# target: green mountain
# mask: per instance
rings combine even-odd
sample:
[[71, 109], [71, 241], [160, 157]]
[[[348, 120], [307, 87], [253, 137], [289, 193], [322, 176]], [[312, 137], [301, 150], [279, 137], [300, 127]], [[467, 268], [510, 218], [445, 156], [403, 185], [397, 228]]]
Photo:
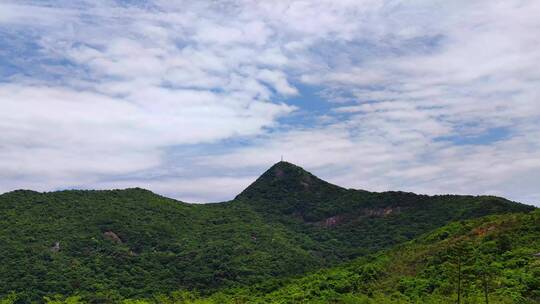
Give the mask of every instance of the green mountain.
[[176, 293], [167, 298], [147, 300], [141, 303], [158, 303], [164, 300], [178, 301], [182, 298], [187, 303], [399, 303], [540, 303], [540, 210], [525, 214], [510, 214], [490, 216], [472, 220], [455, 222], [442, 227], [413, 240], [396, 246], [392, 249], [357, 259], [337, 267], [326, 269], [298, 278], [267, 282], [246, 288], [225, 290], [208, 297], [199, 297], [192, 293]]
[[262, 215], [265, 221], [273, 225], [282, 224], [294, 232], [308, 237], [316, 243], [314, 249], [327, 260], [345, 260], [377, 251], [411, 239], [453, 221], [481, 217], [485, 215], [529, 211], [535, 208], [492, 196], [470, 196], [448, 195], [429, 196], [403, 192], [386, 192], [378, 193], [359, 190], [345, 189], [326, 182], [297, 166], [286, 162], [279, 162], [268, 170], [250, 186], [235, 198], [234, 204], [245, 206]]
[[102, 191], [63, 191], [47, 193], [20, 190], [0, 195], [0, 296], [15, 292], [19, 302], [42, 301], [43, 297], [54, 294], [79, 294], [92, 303], [103, 303], [125, 298], [138, 298], [181, 290], [199, 290], [203, 295], [227, 288], [238, 288], [303, 274], [349, 261], [407, 241], [453, 221], [475, 218], [487, 215], [530, 211], [535, 208], [495, 197], [483, 196], [430, 196], [399, 192], [376, 193], [342, 188], [323, 181], [291, 163], [281, 162], [272, 167], [232, 201], [213, 204], [189, 204], [166, 198], [142, 189]]

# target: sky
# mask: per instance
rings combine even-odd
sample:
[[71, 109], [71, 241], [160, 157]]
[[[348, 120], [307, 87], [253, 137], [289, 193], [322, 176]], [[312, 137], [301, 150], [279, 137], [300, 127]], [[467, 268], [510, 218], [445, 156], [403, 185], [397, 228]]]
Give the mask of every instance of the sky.
[[378, 0], [258, 1], [236, 0], [209, 1], [75, 0], [0, 0], [0, 193], [22, 188], [48, 192], [63, 189], [104, 189], [140, 187], [184, 201], [201, 203], [230, 200], [281, 158], [301, 166], [323, 179], [344, 187], [377, 191], [397, 190], [431, 194], [490, 194], [540, 206], [540, 17], [540, 0]]

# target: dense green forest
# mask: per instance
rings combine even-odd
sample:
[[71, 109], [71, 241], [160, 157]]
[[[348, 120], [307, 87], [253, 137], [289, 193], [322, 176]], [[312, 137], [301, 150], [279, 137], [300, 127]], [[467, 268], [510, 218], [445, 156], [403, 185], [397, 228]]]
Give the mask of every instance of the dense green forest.
[[[135, 299], [116, 299], [119, 303], [130, 304], [179, 303], [357, 303], [459, 303], [463, 303], [540, 303], [540, 210], [528, 213], [489, 216], [474, 220], [453, 222], [434, 231], [385, 251], [355, 259], [340, 266], [321, 270], [296, 278], [267, 280], [253, 286], [223, 289], [213, 294], [205, 296], [193, 291], [177, 291], [167, 294], [156, 294], [151, 297]], [[46, 298], [47, 303], [86, 303], [85, 298], [78, 295], [65, 296], [57, 294]], [[14, 303], [19, 296], [14, 293], [5, 297], [3, 304]]]
[[[400, 192], [376, 193], [342, 188], [323, 181], [303, 169], [281, 161], [271, 168], [232, 201], [213, 204], [189, 204], [166, 198], [142, 189], [103, 191], [63, 191], [47, 193], [20, 190], [0, 195], [0, 294], [6, 303], [61, 302], [67, 300], [62, 295], [73, 295], [66, 301], [77, 302], [104, 303], [124, 301], [151, 301], [177, 303], [199, 301], [245, 303], [313, 303], [317, 302], [359, 303], [383, 297], [390, 301], [416, 301], [425, 297], [446, 299], [455, 295], [456, 257], [460, 256], [463, 304], [478, 296], [478, 278], [487, 282], [488, 289], [507, 290], [507, 294], [491, 292], [489, 296], [495, 301], [534, 301], [538, 282], [533, 280], [539, 263], [531, 255], [538, 248], [538, 212], [526, 214], [535, 208], [496, 197], [486, 196], [431, 196]], [[476, 235], [472, 231], [485, 226], [488, 232]], [[389, 291], [396, 290], [395, 298]]]

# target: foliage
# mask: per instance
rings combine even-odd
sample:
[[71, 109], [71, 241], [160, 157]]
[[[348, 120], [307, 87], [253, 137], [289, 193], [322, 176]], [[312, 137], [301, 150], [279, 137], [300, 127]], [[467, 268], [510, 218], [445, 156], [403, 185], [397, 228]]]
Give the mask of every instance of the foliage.
[[[252, 290], [245, 292], [255, 296], [247, 302], [252, 303], [314, 303], [318, 301], [325, 303], [346, 303], [351, 299], [356, 299], [351, 303], [435, 303], [455, 303], [457, 298], [458, 262], [461, 266], [461, 303], [484, 303], [486, 293], [490, 303], [538, 303], [540, 299], [540, 259], [532, 254], [540, 252], [540, 211], [527, 214], [493, 216], [465, 222], [451, 224], [393, 249], [351, 262], [346, 265], [323, 271], [295, 280], [275, 290], [261, 295]], [[507, 245], [499, 246], [502, 239]], [[440, 239], [441, 234], [446, 236]]]
[[[454, 223], [387, 251], [357, 259], [342, 266], [320, 271], [300, 278], [286, 280], [272, 289], [260, 285], [248, 288], [232, 290], [223, 290], [211, 296], [198, 298], [196, 302], [185, 303], [456, 303], [460, 289], [460, 303], [486, 303], [486, 296], [489, 303], [538, 303], [540, 299], [540, 259], [532, 254], [540, 252], [540, 210], [527, 214], [493, 216], [459, 223]], [[502, 247], [498, 245], [500, 239], [505, 239], [506, 246]], [[153, 299], [147, 303], [164, 303]], [[458, 276], [461, 276], [461, 283], [458, 288]]]
[[[145, 298], [118, 300], [123, 304], [171, 304], [282, 303], [356, 303], [395, 303], [456, 303], [460, 289], [460, 303], [486, 303], [486, 297], [490, 303], [507, 304], [514, 303], [538, 303], [540, 299], [540, 259], [532, 254], [540, 252], [540, 210], [527, 214], [501, 215], [450, 224], [409, 242], [399, 245], [392, 249], [356, 259], [340, 266], [321, 270], [301, 277], [262, 282], [253, 286], [223, 289], [209, 296], [184, 290], [165, 295], [161, 294]], [[47, 302], [50, 303], [79, 303], [77, 297], [68, 297], [64, 302]], [[507, 235], [505, 247], [498, 246], [498, 241]], [[458, 288], [458, 276], [462, 277]], [[71, 302], [67, 299], [76, 299]]]
[[[494, 197], [450, 196], [429, 196], [398, 192], [375, 193], [344, 189], [327, 183], [296, 166], [282, 162], [270, 169], [233, 201], [215, 204], [188, 204], [162, 197], [142, 189], [103, 191], [63, 191], [47, 193], [17, 190], [0, 196], [0, 295], [17, 294], [2, 301], [22, 303], [41, 301], [52, 303], [76, 303], [80, 301], [98, 303], [140, 301], [127, 299], [149, 299], [162, 303], [202, 303], [206, 301], [227, 301], [233, 294], [238, 304], [256, 294], [276, 293], [293, 277], [352, 260], [404, 242], [453, 221], [493, 214], [529, 211], [531, 207]], [[313, 290], [308, 300], [337, 298], [341, 301], [370, 301], [378, 297], [376, 284], [389, 273], [384, 258], [361, 266], [353, 273], [334, 269], [330, 286], [323, 278], [310, 281], [307, 289], [302, 286], [283, 297], [289, 301], [306, 298], [306, 290]], [[464, 224], [457, 222], [428, 236], [425, 242], [439, 242], [464, 231]], [[399, 286], [408, 297], [422, 289], [430, 291], [431, 285], [421, 280], [405, 278]], [[499, 236], [484, 246], [507, 252], [515, 240]], [[496, 263], [481, 268], [491, 275], [509, 271]], [[515, 280], [517, 273], [506, 274], [504, 284], [524, 285]], [[524, 293], [516, 287], [503, 296], [517, 298]], [[511, 259], [519, 267], [529, 260]], [[77, 295], [65, 298], [56, 294]], [[186, 290], [182, 293], [170, 294], [176, 290]]]

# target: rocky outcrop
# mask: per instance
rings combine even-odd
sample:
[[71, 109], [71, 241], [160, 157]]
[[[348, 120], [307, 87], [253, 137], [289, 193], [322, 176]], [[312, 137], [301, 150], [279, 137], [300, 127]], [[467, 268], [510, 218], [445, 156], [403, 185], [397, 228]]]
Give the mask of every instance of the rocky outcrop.
[[112, 231], [107, 231], [103, 233], [104, 238], [118, 244], [124, 243], [123, 242], [119, 236], [115, 233]]
[[327, 228], [331, 228], [336, 226], [343, 222], [344, 217], [340, 215], [336, 215], [328, 218], [324, 220], [320, 223], [321, 226]]
[[55, 253], [60, 251], [60, 242], [58, 241], [56, 242], [55, 242], [53, 246], [50, 248], [51, 252], [54, 252]]
[[399, 214], [401, 211], [401, 207], [388, 207], [384, 208], [380, 208], [364, 209], [364, 215], [372, 217], [386, 217], [395, 214]]

